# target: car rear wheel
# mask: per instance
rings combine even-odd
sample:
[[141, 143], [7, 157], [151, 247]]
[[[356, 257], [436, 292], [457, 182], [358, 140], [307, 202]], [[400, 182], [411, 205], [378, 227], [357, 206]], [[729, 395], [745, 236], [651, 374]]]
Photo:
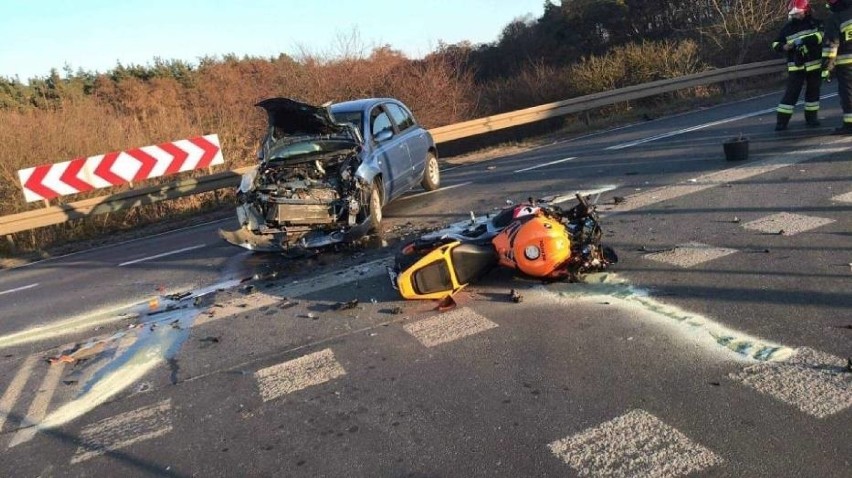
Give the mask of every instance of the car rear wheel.
[[378, 179], [372, 182], [369, 199], [370, 231], [378, 231], [380, 227], [382, 219], [382, 199], [380, 189], [381, 184]]
[[431, 151], [429, 151], [426, 157], [424, 173], [421, 182], [421, 186], [427, 191], [432, 191], [438, 189], [440, 185], [440, 173], [439, 166], [436, 155]]

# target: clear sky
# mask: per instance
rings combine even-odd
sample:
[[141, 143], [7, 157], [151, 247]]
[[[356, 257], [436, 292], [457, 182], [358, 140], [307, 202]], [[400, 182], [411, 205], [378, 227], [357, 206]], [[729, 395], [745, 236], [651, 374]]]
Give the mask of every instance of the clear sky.
[[67, 63], [72, 69], [105, 72], [120, 62], [125, 65], [151, 63], [154, 58], [186, 60], [195, 65], [200, 56], [229, 54], [269, 57], [282, 53], [297, 56], [302, 52], [332, 56], [340, 52], [341, 40], [357, 35], [360, 46], [367, 48], [387, 44], [415, 59], [435, 50], [439, 41], [454, 43], [467, 40], [475, 44], [495, 41], [505, 26], [515, 18], [527, 16], [540, 17], [546, 0], [144, 0], [0, 0], [0, 76], [25, 81], [30, 78], [47, 76], [52, 67], [61, 71]]

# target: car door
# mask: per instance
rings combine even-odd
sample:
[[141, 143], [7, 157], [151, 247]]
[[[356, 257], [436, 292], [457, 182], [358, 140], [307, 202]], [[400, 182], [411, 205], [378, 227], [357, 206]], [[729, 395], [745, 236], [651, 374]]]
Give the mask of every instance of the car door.
[[386, 108], [397, 127], [403, 140], [408, 147], [411, 163], [411, 176], [412, 182], [411, 187], [416, 186], [423, 174], [425, 167], [425, 160], [431, 142], [427, 136], [426, 131], [419, 127], [408, 109], [402, 105], [397, 103], [387, 103]]
[[411, 188], [412, 180], [412, 173], [411, 162], [407, 144], [400, 134], [390, 116], [383, 105], [378, 105], [371, 110], [369, 117], [369, 131], [376, 163], [382, 173], [385, 188], [386, 202], [398, 196]]

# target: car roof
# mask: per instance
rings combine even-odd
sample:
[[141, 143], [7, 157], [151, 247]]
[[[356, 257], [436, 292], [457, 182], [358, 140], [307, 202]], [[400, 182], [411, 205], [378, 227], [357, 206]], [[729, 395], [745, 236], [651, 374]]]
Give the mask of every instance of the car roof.
[[398, 100], [391, 98], [367, 98], [365, 99], [361, 99], [348, 101], [332, 104], [330, 107], [332, 111], [354, 111], [359, 110], [361, 111], [370, 109], [379, 103], [390, 102], [398, 103]]

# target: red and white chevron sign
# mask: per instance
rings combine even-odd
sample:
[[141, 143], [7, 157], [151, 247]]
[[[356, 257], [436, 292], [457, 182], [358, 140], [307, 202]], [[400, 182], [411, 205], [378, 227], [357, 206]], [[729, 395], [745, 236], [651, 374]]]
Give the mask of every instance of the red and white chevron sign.
[[19, 176], [27, 202], [51, 199], [57, 197], [163, 176], [224, 163], [218, 136], [214, 134], [128, 150], [89, 157], [82, 157], [65, 162], [23, 169], [18, 171]]

